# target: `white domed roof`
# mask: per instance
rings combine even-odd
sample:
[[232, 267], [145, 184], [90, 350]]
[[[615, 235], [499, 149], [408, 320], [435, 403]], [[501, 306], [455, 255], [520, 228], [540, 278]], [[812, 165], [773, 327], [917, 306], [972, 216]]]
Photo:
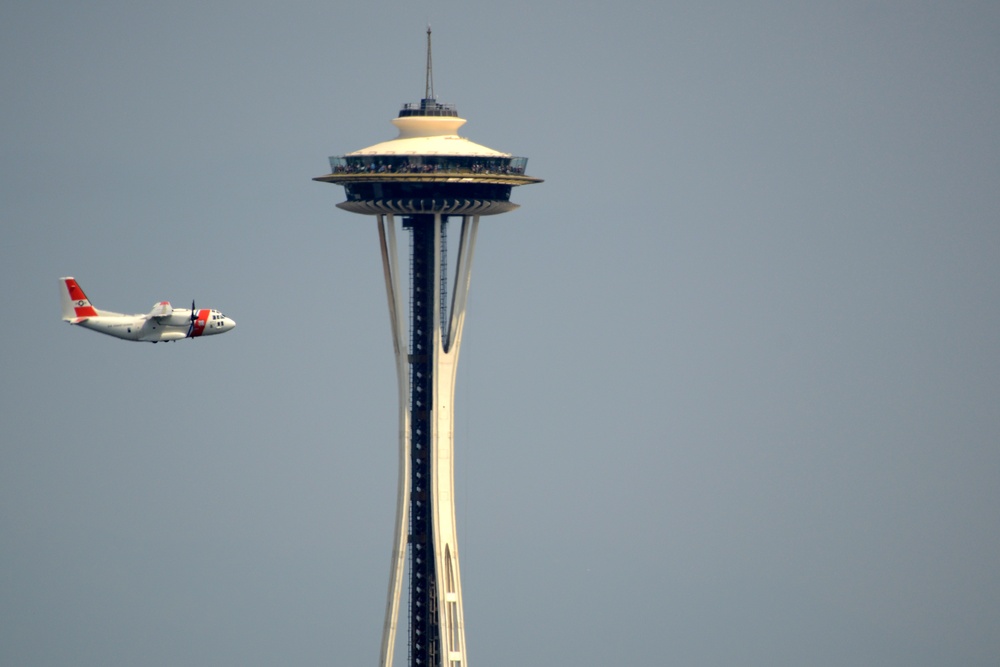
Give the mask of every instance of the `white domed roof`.
[[433, 155], [495, 157], [511, 157], [511, 154], [494, 150], [458, 136], [457, 131], [467, 120], [455, 116], [406, 116], [393, 119], [392, 123], [400, 130], [397, 138], [349, 153], [345, 156], [384, 155]]

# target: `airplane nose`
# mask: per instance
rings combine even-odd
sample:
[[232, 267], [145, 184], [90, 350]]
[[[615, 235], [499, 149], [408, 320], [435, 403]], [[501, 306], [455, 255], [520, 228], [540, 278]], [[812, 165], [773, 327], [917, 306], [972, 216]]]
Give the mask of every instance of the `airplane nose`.
[[235, 321], [230, 318], [226, 318], [225, 323], [226, 321], [227, 329], [231, 329], [235, 328], [236, 324]]

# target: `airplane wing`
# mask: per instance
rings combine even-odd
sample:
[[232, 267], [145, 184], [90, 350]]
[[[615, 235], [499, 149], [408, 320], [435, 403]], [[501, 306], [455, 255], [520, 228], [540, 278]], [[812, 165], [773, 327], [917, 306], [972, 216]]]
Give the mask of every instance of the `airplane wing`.
[[149, 317], [157, 318], [157, 319], [171, 316], [173, 309], [171, 305], [168, 301], [162, 301], [155, 304], [149, 314]]

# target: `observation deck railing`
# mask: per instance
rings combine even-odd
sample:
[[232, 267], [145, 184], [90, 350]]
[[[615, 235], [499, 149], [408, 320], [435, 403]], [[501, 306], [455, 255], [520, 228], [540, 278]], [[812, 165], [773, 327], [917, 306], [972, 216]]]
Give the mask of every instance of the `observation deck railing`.
[[379, 173], [392, 174], [471, 174], [524, 176], [527, 158], [521, 157], [511, 157], [493, 158], [469, 156], [333, 156], [329, 158], [332, 174], [375, 174]]
[[445, 103], [439, 103], [432, 99], [423, 99], [419, 104], [409, 103], [404, 104], [399, 114], [400, 117], [415, 116], [434, 116], [457, 117], [457, 110], [455, 104]]

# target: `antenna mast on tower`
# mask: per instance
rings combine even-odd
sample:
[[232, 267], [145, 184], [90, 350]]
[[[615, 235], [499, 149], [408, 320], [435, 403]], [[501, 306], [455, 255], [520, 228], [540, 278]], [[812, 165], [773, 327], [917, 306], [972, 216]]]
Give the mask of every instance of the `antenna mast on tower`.
[[435, 99], [433, 87], [432, 57], [431, 40], [431, 28], [428, 24], [427, 31], [427, 62], [426, 66], [425, 99], [431, 100]]

